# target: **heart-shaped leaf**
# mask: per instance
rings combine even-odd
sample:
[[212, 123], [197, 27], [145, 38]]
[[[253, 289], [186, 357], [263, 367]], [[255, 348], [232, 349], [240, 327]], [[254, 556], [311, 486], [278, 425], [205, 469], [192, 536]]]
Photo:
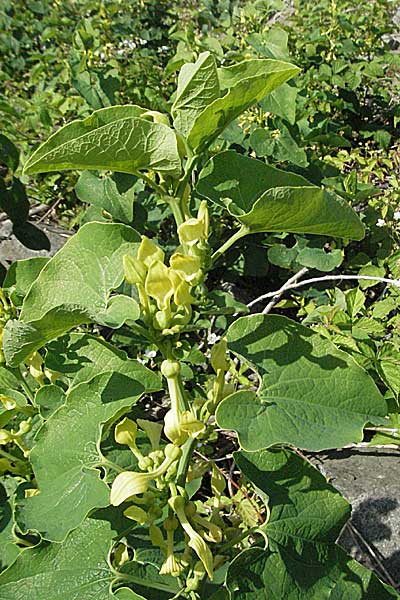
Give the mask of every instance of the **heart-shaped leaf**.
[[19, 320], [12, 320], [8, 322], [4, 332], [4, 353], [9, 364], [15, 366], [48, 341], [55, 338], [76, 326], [93, 321], [112, 327], [120, 327], [126, 317], [135, 320], [139, 315], [138, 305], [132, 298], [123, 296], [110, 297], [111, 292], [121, 284], [124, 278], [122, 257], [127, 254], [135, 255], [140, 236], [133, 229], [123, 225], [92, 222], [83, 226], [41, 270], [25, 297]]
[[[29, 600], [100, 600], [143, 600], [143, 598], [126, 587], [120, 588], [113, 594], [112, 583], [118, 584], [125, 583], [127, 576], [122, 575], [119, 582], [119, 574], [109, 566], [109, 556], [111, 549], [124, 530], [129, 526], [129, 522], [110, 509], [106, 511], [99, 511], [81, 524], [79, 528], [69, 534], [63, 543], [50, 544], [46, 542], [32, 548], [25, 549], [11, 566], [0, 575], [0, 600], [18, 600], [29, 590]], [[175, 586], [169, 585], [170, 597], [176, 593]], [[142, 578], [143, 587], [146, 587], [146, 580]]]
[[112, 215], [113, 219], [119, 221], [129, 224], [133, 221], [134, 202], [135, 196], [132, 187], [136, 177], [123, 174], [116, 173], [111, 177], [100, 178], [93, 173], [85, 170], [80, 176], [75, 189], [76, 194], [81, 201], [103, 209]]
[[260, 161], [239, 154], [233, 151], [227, 151], [217, 155], [207, 163], [200, 175], [197, 190], [201, 195], [226, 208], [243, 226], [249, 233], [260, 232], [279, 232], [306, 233], [349, 238], [359, 240], [364, 237], [364, 228], [357, 215], [343, 199], [311, 184], [301, 176], [274, 168]]
[[335, 542], [350, 513], [350, 506], [316, 469], [296, 454], [288, 450], [271, 450], [258, 453], [235, 453], [235, 461], [244, 474], [255, 486], [260, 496], [268, 505], [270, 512], [269, 520], [261, 527], [268, 539], [268, 549], [256, 547], [244, 551], [235, 558], [228, 569], [226, 581], [232, 600], [259, 600], [270, 597], [288, 600], [338, 600], [344, 598], [351, 600], [387, 600], [397, 597], [393, 589], [381, 583], [374, 574], [350, 558]]
[[160, 379], [137, 361], [128, 359], [122, 360], [116, 352], [113, 362], [113, 372], [104, 373], [78, 385], [70, 390], [63, 405], [55, 411], [38, 432], [30, 457], [40, 494], [18, 500], [16, 510], [17, 521], [22, 531], [37, 530], [44, 538], [54, 541], [62, 541], [69, 532], [80, 524], [90, 511], [96, 508], [104, 507], [109, 504], [109, 487], [100, 477], [100, 472], [96, 467], [103, 465], [103, 458], [99, 450], [104, 424], [110, 422], [125, 412], [145, 393], [160, 389]]
[[253, 451], [281, 443], [312, 450], [341, 447], [349, 443], [361, 441], [364, 423], [380, 420], [388, 413], [386, 403], [371, 378], [354, 360], [351, 356], [338, 349], [327, 339], [307, 328], [285, 317], [259, 314], [240, 318], [230, 326], [227, 333], [228, 347], [257, 370], [261, 381], [258, 391], [240, 390], [224, 399], [217, 409], [217, 422], [222, 428], [237, 430], [241, 446], [246, 450]]
[[177, 177], [182, 170], [174, 131], [166, 125], [142, 118], [147, 109], [136, 106], [125, 106], [114, 106], [98, 110], [85, 119], [72, 122], [58, 131], [39, 147], [28, 160], [25, 166], [24, 173], [28, 174], [71, 169], [112, 170], [124, 173], [136, 173], [141, 170], [154, 170]]

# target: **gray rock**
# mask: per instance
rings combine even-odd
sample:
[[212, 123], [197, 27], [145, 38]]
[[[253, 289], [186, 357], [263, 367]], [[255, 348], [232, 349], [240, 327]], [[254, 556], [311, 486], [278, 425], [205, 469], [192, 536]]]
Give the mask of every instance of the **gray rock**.
[[67, 239], [71, 236], [72, 232], [54, 225], [40, 224], [35, 224], [41, 231], [45, 233], [49, 240], [50, 244], [50, 250], [40, 250], [36, 251], [28, 248], [21, 243], [12, 233], [12, 225], [10, 221], [4, 221], [0, 223], [0, 261], [4, 263], [10, 263], [19, 260], [39, 256], [52, 256], [63, 246]]

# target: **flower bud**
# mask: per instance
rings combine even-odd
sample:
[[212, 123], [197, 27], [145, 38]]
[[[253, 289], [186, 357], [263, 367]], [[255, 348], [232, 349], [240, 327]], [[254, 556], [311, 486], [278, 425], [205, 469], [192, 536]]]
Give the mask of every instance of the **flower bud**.
[[216, 374], [219, 369], [225, 372], [229, 370], [230, 365], [227, 356], [227, 342], [225, 338], [223, 338], [215, 344], [214, 344], [211, 350], [211, 364]]
[[0, 445], [5, 445], [13, 441], [14, 437], [13, 436], [10, 432], [4, 429], [0, 429]]
[[141, 508], [137, 506], [133, 505], [132, 505], [126, 509], [123, 514], [128, 518], [137, 522], [142, 525], [146, 522], [147, 518], [147, 513]]
[[181, 370], [180, 364], [177, 360], [167, 359], [162, 362], [161, 367], [161, 371], [162, 375], [168, 379], [170, 379], [174, 378], [178, 376]]
[[125, 445], [132, 447], [136, 446], [137, 426], [135, 422], [130, 419], [126, 417], [120, 422], [116, 425], [114, 434], [115, 440], [117, 443]]

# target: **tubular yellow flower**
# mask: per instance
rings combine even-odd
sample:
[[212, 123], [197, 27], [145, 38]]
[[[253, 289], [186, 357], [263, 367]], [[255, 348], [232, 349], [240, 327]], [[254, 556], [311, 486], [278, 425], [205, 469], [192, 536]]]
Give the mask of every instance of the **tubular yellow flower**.
[[168, 444], [164, 449], [165, 459], [161, 465], [156, 469], [147, 473], [141, 473], [130, 471], [126, 471], [118, 474], [112, 485], [111, 490], [110, 503], [115, 506], [119, 505], [129, 498], [136, 495], [146, 492], [151, 481], [163, 475], [168, 469], [172, 463], [180, 457], [181, 451], [179, 447]]
[[189, 538], [188, 543], [190, 547], [194, 550], [201, 561], [211, 581], [213, 578], [213, 561], [212, 554], [208, 546], [201, 536], [194, 530], [187, 517], [185, 511], [185, 501], [183, 497], [179, 496], [175, 496], [169, 499], [169, 504], [174, 511], [182, 527]]
[[227, 358], [227, 342], [225, 338], [223, 338], [213, 346], [211, 350], [211, 364], [213, 368], [216, 373], [220, 370], [227, 371], [229, 370], [229, 362]]
[[129, 418], [125, 417], [123, 420], [116, 425], [115, 430], [114, 436], [117, 443], [129, 446], [136, 446], [136, 441], [137, 427], [136, 423]]
[[159, 449], [159, 444], [163, 427], [162, 424], [155, 422], [143, 419], [137, 419], [137, 424], [146, 434], [150, 441], [153, 452]]
[[128, 255], [123, 256], [123, 264], [125, 279], [129, 284], [139, 284], [143, 285], [145, 281], [147, 270], [146, 266], [143, 262], [138, 259]]
[[171, 268], [179, 274], [181, 278], [182, 278], [189, 283], [195, 284], [201, 276], [201, 262], [199, 256], [191, 256], [187, 255], [177, 252], [175, 252], [170, 259], [170, 264]]
[[159, 310], [163, 310], [169, 307], [170, 300], [174, 292], [174, 287], [169, 275], [169, 268], [164, 265], [160, 260], [155, 260], [150, 264], [147, 275], [145, 285], [145, 292], [151, 297], [156, 300], [157, 304]]
[[157, 261], [164, 262], [164, 253], [162, 249], [148, 238], [146, 236], [142, 236], [142, 241], [139, 247], [137, 256], [138, 260], [142, 262], [146, 267], [150, 266], [152, 262]]

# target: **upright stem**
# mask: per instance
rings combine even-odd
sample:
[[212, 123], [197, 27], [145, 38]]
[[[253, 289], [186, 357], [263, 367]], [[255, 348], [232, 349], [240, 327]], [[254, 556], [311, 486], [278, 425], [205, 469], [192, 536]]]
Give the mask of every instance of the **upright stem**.
[[234, 243], [249, 233], [249, 228], [244, 225], [242, 225], [239, 230], [236, 231], [218, 250], [216, 250], [212, 256], [212, 261], [214, 262], [220, 258]]
[[179, 463], [176, 478], [176, 485], [183, 487], [185, 486], [187, 473], [194, 450], [197, 442], [196, 438], [189, 437], [182, 447], [182, 454]]
[[179, 199], [175, 197], [165, 197], [165, 198], [170, 206], [172, 212], [177, 226], [178, 227], [184, 222], [184, 218], [180, 204]]

